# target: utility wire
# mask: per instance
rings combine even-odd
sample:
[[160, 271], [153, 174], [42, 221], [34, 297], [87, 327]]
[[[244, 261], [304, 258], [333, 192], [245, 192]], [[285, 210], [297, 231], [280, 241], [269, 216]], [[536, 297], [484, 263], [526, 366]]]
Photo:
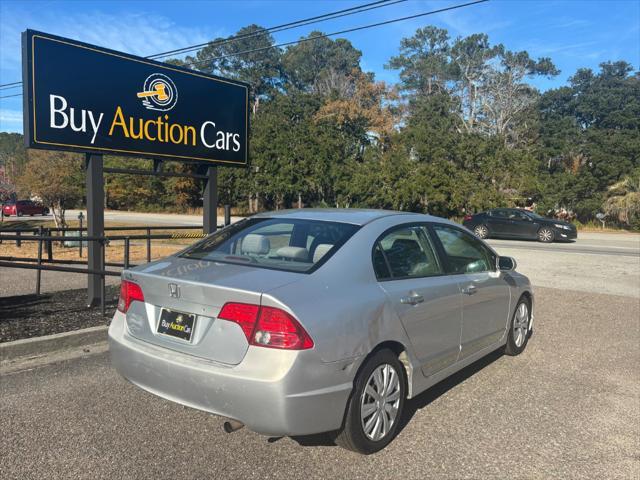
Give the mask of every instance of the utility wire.
[[[225, 39], [198, 44], [193, 45], [152, 55], [145, 58], [154, 59], [163, 58], [172, 55], [186, 53], [196, 50], [208, 45], [218, 46], [242, 39], [265, 35], [325, 21], [334, 19], [396, 4], [405, 2], [408, 0], [378, 0], [373, 2], [364, 4], [354, 7], [303, 19], [271, 27], [254, 32], [229, 37]], [[19, 81], [0, 85], [0, 90], [16, 88], [20, 86], [23, 82]], [[0, 98], [7, 98], [14, 95], [6, 96]]]
[[13, 97], [22, 96], [22, 93], [18, 93], [20, 94], [14, 94], [10, 95], [0, 96], [0, 99], [9, 98]]
[[23, 82], [19, 81], [17, 82], [16, 82], [0, 85], [0, 89], [4, 89], [15, 88], [21, 84]]
[[223, 39], [194, 45], [153, 55], [146, 58], [154, 59], [166, 57], [171, 55], [188, 53], [206, 46], [217, 46], [233, 42], [242, 39], [266, 35], [272, 33], [276, 33], [312, 24], [365, 12], [371, 10], [389, 6], [400, 3], [406, 2], [408, 0], [382, 0], [322, 15], [263, 29], [245, 34], [233, 36]]
[[[426, 12], [361, 26], [343, 30], [326, 34], [316, 35], [312, 37], [302, 38], [298, 40], [287, 42], [260, 48], [247, 50], [217, 57], [201, 61], [185, 63], [183, 66], [189, 66], [194, 67], [225, 58], [263, 51], [273, 48], [277, 48], [281, 47], [310, 41], [342, 34], [349, 33], [382, 26], [403, 21], [419, 18], [435, 14], [458, 9], [486, 2], [490, 0], [477, 0], [475, 1], [434, 10]], [[22, 95], [23, 94], [16, 94], [14, 95], [0, 96], [0, 99], [14, 97]], [[22, 82], [15, 82], [11, 84], [2, 85], [3, 87], [20, 83]]]
[[302, 38], [298, 40], [287, 42], [265, 47], [238, 52], [195, 62], [187, 62], [182, 66], [190, 66], [195, 67], [200, 65], [230, 57], [233, 57], [245, 54], [258, 52], [274, 48], [296, 44], [343, 34], [391, 24], [397, 22], [409, 20], [426, 16], [453, 10], [486, 2], [490, 0], [477, 0], [475, 1], [413, 15], [361, 26], [326, 34], [317, 35], [312, 37]]

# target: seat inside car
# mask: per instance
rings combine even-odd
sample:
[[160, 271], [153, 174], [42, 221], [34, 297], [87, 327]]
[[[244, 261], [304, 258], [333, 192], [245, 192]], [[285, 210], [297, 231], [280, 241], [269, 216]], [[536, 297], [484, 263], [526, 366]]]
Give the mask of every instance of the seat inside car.
[[396, 238], [391, 247], [386, 253], [390, 265], [394, 276], [398, 277], [411, 276], [415, 277], [431, 275], [438, 272], [438, 267], [435, 261], [430, 261], [416, 240], [410, 239]]

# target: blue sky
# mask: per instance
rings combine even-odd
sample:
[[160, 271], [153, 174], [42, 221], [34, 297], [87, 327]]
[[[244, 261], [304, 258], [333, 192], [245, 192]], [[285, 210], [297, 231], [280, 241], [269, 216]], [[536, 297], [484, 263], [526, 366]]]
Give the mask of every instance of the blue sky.
[[[72, 1], [0, 0], [0, 85], [21, 80], [20, 31], [31, 28], [143, 56], [206, 41], [215, 37], [231, 35], [243, 26], [253, 23], [268, 27], [362, 4], [371, 1], [315, 0], [178, 1], [160, 0], [136, 1]], [[580, 67], [598, 68], [600, 61], [623, 59], [640, 69], [640, 0], [491, 0], [486, 3], [422, 18], [344, 35], [363, 53], [362, 66], [366, 70], [375, 72], [377, 79], [394, 83], [397, 79], [397, 72], [385, 70], [383, 65], [397, 52], [401, 38], [412, 35], [417, 28], [431, 24], [448, 29], [452, 37], [487, 32], [492, 43], [502, 43], [511, 50], [526, 50], [533, 56], [550, 56], [562, 72], [557, 78], [536, 80], [536, 86], [543, 90], [561, 85]], [[314, 29], [330, 32], [419, 13], [465, 2], [448, 0], [410, 0], [403, 3], [275, 34], [277, 43], [294, 40]], [[0, 131], [22, 132], [21, 97], [0, 99]], [[0, 90], [0, 96], [21, 92], [16, 90]]]

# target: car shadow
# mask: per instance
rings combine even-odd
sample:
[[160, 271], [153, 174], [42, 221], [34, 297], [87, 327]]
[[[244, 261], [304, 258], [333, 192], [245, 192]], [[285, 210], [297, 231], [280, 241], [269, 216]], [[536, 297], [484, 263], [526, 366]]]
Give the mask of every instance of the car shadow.
[[[429, 388], [417, 396], [405, 402], [404, 411], [400, 421], [398, 433], [400, 433], [408, 424], [417, 412], [472, 376], [502, 357], [504, 354], [500, 348], [464, 368]], [[327, 432], [320, 434], [290, 437], [301, 446], [336, 446], [335, 439], [338, 432]], [[283, 437], [270, 437], [267, 442], [274, 443], [278, 441]]]
[[434, 385], [415, 397], [406, 401], [403, 415], [400, 421], [399, 432], [403, 430], [411, 420], [417, 411], [421, 410], [440, 397], [475, 374], [491, 364], [503, 356], [505, 354], [499, 349], [489, 354]]

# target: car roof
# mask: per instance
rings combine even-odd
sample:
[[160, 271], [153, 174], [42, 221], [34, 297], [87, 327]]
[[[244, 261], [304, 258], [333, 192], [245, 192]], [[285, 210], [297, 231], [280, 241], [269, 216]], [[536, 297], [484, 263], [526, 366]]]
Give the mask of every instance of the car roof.
[[393, 216], [402, 216], [407, 218], [407, 221], [433, 221], [450, 223], [448, 220], [428, 215], [409, 212], [377, 209], [353, 209], [349, 208], [345, 209], [319, 208], [304, 208], [302, 209], [291, 209], [260, 213], [254, 216], [260, 218], [282, 218], [312, 220], [327, 221], [332, 221], [344, 223], [348, 223], [361, 226], [381, 218]]

